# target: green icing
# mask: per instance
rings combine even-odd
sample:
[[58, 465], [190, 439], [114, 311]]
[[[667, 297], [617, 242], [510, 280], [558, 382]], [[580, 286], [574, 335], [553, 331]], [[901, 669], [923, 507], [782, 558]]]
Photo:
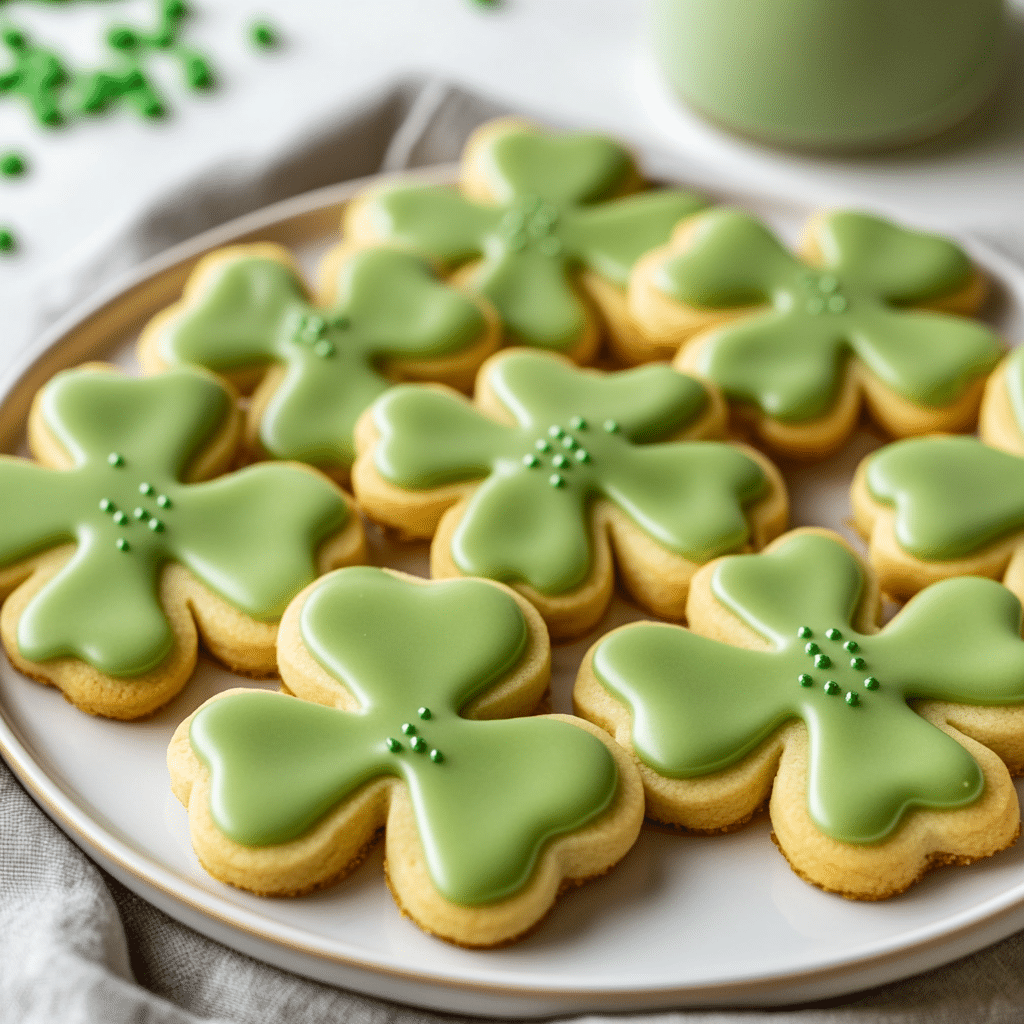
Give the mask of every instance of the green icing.
[[481, 259], [470, 284], [494, 304], [515, 343], [564, 350], [572, 348], [586, 327], [587, 313], [571, 283], [579, 268], [591, 270], [622, 289], [635, 262], [648, 250], [667, 242], [675, 223], [706, 205], [697, 195], [679, 190], [652, 191], [622, 198], [610, 198], [628, 177], [632, 165], [627, 153], [610, 139], [580, 133], [552, 137], [533, 129], [517, 128], [495, 136], [481, 157], [482, 172], [496, 203], [487, 206], [470, 200], [454, 189], [438, 186], [407, 186], [389, 190], [371, 200], [370, 215], [377, 236], [419, 249], [451, 266]]
[[259, 620], [277, 620], [291, 597], [316, 577], [315, 553], [321, 542], [345, 523], [349, 511], [336, 491], [327, 481], [297, 467], [262, 465], [195, 485], [182, 482], [184, 471], [215, 434], [230, 411], [230, 397], [215, 380], [181, 368], [143, 381], [105, 370], [87, 369], [62, 372], [43, 390], [41, 410], [46, 426], [73, 459], [71, 469], [55, 471], [13, 457], [0, 460], [0, 489], [5, 495], [4, 515], [0, 519], [0, 565], [7, 566], [62, 543], [77, 543], [74, 556], [33, 598], [18, 621], [17, 642], [23, 656], [34, 661], [72, 655], [111, 675], [127, 678], [157, 667], [171, 651], [174, 637], [157, 597], [160, 571], [167, 562], [178, 561], [230, 605]]
[[867, 489], [875, 500], [895, 509], [894, 533], [901, 548], [920, 559], [940, 561], [965, 557], [1024, 527], [1024, 458], [988, 447], [974, 438], [939, 436], [907, 440], [886, 446], [870, 458], [866, 472]]
[[511, 896], [528, 883], [543, 847], [553, 837], [579, 829], [607, 809], [617, 790], [617, 768], [606, 747], [592, 735], [565, 722], [541, 718], [473, 722], [458, 715], [467, 704], [507, 676], [522, 659], [529, 634], [520, 608], [506, 593], [475, 580], [420, 585], [369, 567], [339, 571], [320, 584], [302, 608], [300, 629], [304, 643], [316, 660], [358, 700], [358, 712], [342, 711], [275, 694], [250, 693], [217, 700], [199, 712], [191, 724], [191, 746], [211, 770], [211, 812], [219, 830], [244, 846], [269, 846], [299, 837], [365, 782], [390, 774], [408, 785], [428, 870], [440, 894], [461, 905], [481, 905]]
[[894, 392], [923, 407], [943, 407], [959, 399], [971, 382], [994, 366], [1000, 355], [1000, 341], [988, 327], [967, 319], [935, 312], [900, 308], [954, 292], [971, 279], [971, 263], [957, 245], [937, 236], [909, 231], [875, 217], [851, 212], [832, 213], [817, 224], [815, 239], [823, 263], [810, 269], [791, 255], [761, 222], [745, 212], [722, 208], [702, 214], [686, 251], [667, 260], [658, 271], [655, 285], [669, 297], [698, 308], [711, 310], [763, 306], [708, 335], [700, 350], [699, 371], [721, 385], [730, 398], [755, 404], [767, 415], [785, 422], [804, 422], [827, 414], [837, 398], [847, 359], [853, 355]]
[[[917, 595], [880, 634], [861, 634], [850, 625], [864, 585], [859, 564], [843, 545], [821, 535], [799, 534], [766, 554], [734, 556], [721, 561], [711, 583], [717, 601], [771, 644], [771, 652], [735, 648], [678, 627], [643, 623], [620, 630], [600, 643], [593, 660], [597, 678], [633, 712], [633, 745], [642, 760], [661, 775], [689, 779], [721, 770], [740, 760], [788, 719], [800, 718], [807, 727], [810, 745], [808, 809], [821, 831], [843, 843], [873, 843], [890, 835], [910, 808], [961, 808], [979, 798], [985, 784], [981, 770], [963, 747], [915, 713], [907, 701], [934, 699], [981, 705], [1009, 705], [1024, 702], [1024, 643], [1020, 638], [1021, 609], [1016, 597], [993, 581], [972, 577], [941, 582]], [[827, 668], [815, 668], [816, 654], [818, 648], [830, 662]]]
[[220, 265], [199, 295], [166, 327], [159, 340], [161, 356], [168, 363], [195, 363], [221, 372], [273, 362], [285, 365], [286, 375], [262, 416], [258, 433], [263, 448], [276, 458], [300, 460], [323, 466], [350, 466], [354, 458], [353, 429], [360, 414], [392, 384], [377, 368], [384, 359], [418, 359], [443, 357], [475, 343], [485, 329], [485, 319], [475, 304], [461, 293], [438, 282], [424, 259], [387, 248], [359, 252], [341, 266], [337, 283], [338, 300], [330, 310], [320, 310], [310, 304], [301, 281], [290, 267], [273, 259], [243, 255]]
[[702, 385], [666, 366], [656, 364], [604, 376], [578, 370], [553, 355], [514, 351], [491, 363], [486, 384], [516, 420], [515, 427], [496, 423], [454, 395], [416, 386], [398, 387], [380, 399], [372, 412], [381, 438], [373, 455], [378, 472], [393, 484], [415, 491], [457, 481], [483, 478], [452, 539], [452, 555], [463, 573], [526, 583], [546, 594], [562, 594], [584, 582], [592, 567], [587, 504], [599, 495], [612, 501], [659, 544], [694, 561], [704, 561], [745, 544], [750, 534], [743, 508], [763, 495], [768, 484], [759, 465], [732, 445], [705, 441], [653, 443], [685, 428], [703, 412], [707, 399]]

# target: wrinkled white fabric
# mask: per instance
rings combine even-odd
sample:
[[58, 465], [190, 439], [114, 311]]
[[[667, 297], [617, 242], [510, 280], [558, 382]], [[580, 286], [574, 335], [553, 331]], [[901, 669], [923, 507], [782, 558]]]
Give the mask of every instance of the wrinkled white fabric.
[[[40, 810], [0, 760], [0, 1024], [359, 1024], [429, 1024], [453, 1018], [376, 1000], [300, 978], [237, 953], [189, 929], [142, 900], [97, 868]], [[33, 332], [38, 333], [95, 290], [156, 252], [225, 220], [302, 191], [375, 171], [455, 161], [471, 128], [499, 111], [487, 101], [442, 84], [410, 82], [342, 112], [320, 135], [285, 153], [269, 166], [202, 167], [182, 188], [187, 204], [173, 198], [111, 226], [105, 238], [93, 239], [74, 254], [52, 287], [26, 297]], [[772, 1010], [681, 1011], [633, 1017], [654, 1024], [740, 1022], [782, 1024], [891, 1024], [1017, 1024], [1024, 1019], [1024, 935], [1017, 935], [971, 957], [900, 983], [825, 1004]], [[587, 1016], [579, 1024], [603, 1024], [619, 1018]]]

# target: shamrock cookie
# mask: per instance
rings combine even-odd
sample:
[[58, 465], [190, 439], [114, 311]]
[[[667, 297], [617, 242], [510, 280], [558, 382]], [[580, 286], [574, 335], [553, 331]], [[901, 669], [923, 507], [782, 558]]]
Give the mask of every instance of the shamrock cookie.
[[725, 557], [701, 569], [692, 582], [687, 614], [692, 631], [667, 624], [635, 623], [601, 638], [584, 659], [574, 692], [578, 712], [612, 732], [636, 756], [647, 794], [648, 816], [701, 831], [727, 830], [746, 821], [767, 796], [777, 844], [798, 874], [821, 888], [857, 899], [880, 899], [903, 891], [934, 864], [970, 862], [1012, 845], [1019, 831], [1019, 805], [1009, 772], [1024, 770], [1024, 641], [1020, 639], [1021, 605], [1014, 595], [993, 581], [973, 578], [942, 582], [916, 596], [881, 632], [878, 585], [845, 542], [823, 530], [799, 530], [782, 537], [761, 554]]
[[988, 576], [1000, 580], [1024, 599], [1024, 350], [1016, 349], [989, 379], [981, 408], [981, 441], [971, 437], [934, 436], [903, 441], [888, 446], [861, 461], [850, 495], [858, 528], [870, 541], [870, 558], [885, 592], [903, 598], [940, 579], [968, 575]]
[[433, 582], [373, 568], [351, 568], [332, 574], [303, 591], [287, 609], [280, 631], [279, 666], [288, 695], [239, 690], [217, 695], [177, 729], [167, 754], [174, 793], [188, 808], [193, 845], [206, 870], [223, 881], [261, 894], [296, 895], [327, 885], [356, 866], [382, 830], [386, 830], [387, 881], [402, 911], [427, 931], [463, 946], [494, 946], [515, 940], [545, 916], [561, 889], [607, 871], [630, 849], [643, 819], [643, 789], [627, 754], [599, 729], [567, 715], [527, 717], [547, 690], [551, 654], [544, 624], [529, 604], [506, 588], [482, 580]]
[[697, 381], [661, 364], [610, 374], [581, 370], [556, 355], [515, 350], [493, 356], [479, 372], [475, 409], [463, 396], [444, 389], [410, 385], [393, 389], [366, 412], [357, 427], [358, 456], [352, 482], [367, 515], [409, 537], [433, 537], [430, 568], [434, 577], [483, 576], [513, 584], [539, 609], [556, 639], [578, 635], [595, 625], [610, 601], [614, 580], [612, 548], [623, 584], [644, 607], [669, 618], [682, 616], [688, 582], [697, 566], [724, 552], [758, 547], [786, 527], [787, 495], [779, 472], [759, 453], [739, 445], [698, 440], [721, 432], [724, 416], [721, 398]]
[[29, 445], [42, 466], [20, 458], [0, 457], [0, 491], [4, 496], [0, 528], [0, 596], [6, 597], [0, 621], [3, 643], [16, 669], [60, 689], [71, 703], [90, 713], [129, 720], [152, 712], [177, 694], [193, 671], [197, 655], [197, 629], [209, 651], [235, 671], [259, 676], [273, 672], [277, 622], [291, 598], [323, 570], [364, 559], [365, 545], [361, 522], [335, 484], [307, 466], [268, 464], [209, 480], [230, 466], [240, 429], [233, 395], [209, 373], [181, 368], [144, 381], [128, 378], [115, 368], [96, 364], [58, 374], [37, 394], [29, 419]]
[[189, 279], [182, 301], [159, 314], [143, 332], [139, 347], [140, 362], [148, 373], [179, 364], [198, 364], [223, 375], [244, 391], [256, 388], [248, 407], [246, 435], [250, 458], [300, 459], [345, 480], [354, 457], [352, 431], [360, 413], [396, 380], [439, 380], [467, 390], [482, 360], [499, 346], [500, 328], [487, 304], [439, 281], [424, 258], [387, 248], [333, 251], [323, 263], [323, 305], [311, 300], [292, 255], [279, 246], [264, 243], [219, 249], [200, 262]]
[[666, 242], [676, 222], [706, 205], [703, 199], [683, 190], [646, 191], [628, 152], [609, 138], [581, 133], [550, 134], [523, 121], [509, 118], [487, 123], [469, 139], [464, 155], [459, 188], [407, 184], [374, 189], [349, 205], [344, 223], [345, 236], [361, 241], [387, 241], [423, 251], [455, 272], [455, 278], [487, 298], [498, 309], [509, 343], [557, 350], [581, 364], [594, 360], [603, 333], [627, 338], [635, 331], [626, 308], [626, 287], [633, 264], [647, 251]]
[[680, 348], [677, 366], [706, 376], [721, 387], [739, 415], [771, 447], [789, 455], [818, 456], [841, 445], [855, 425], [863, 399], [874, 419], [894, 436], [972, 429], [985, 378], [999, 358], [1002, 343], [987, 326], [964, 318], [978, 310], [987, 291], [984, 279], [961, 249], [946, 239], [903, 229], [879, 218], [852, 212], [823, 213], [809, 223], [803, 242], [805, 263], [792, 256], [761, 222], [743, 211], [721, 208], [701, 214], [681, 224], [670, 243], [640, 261], [630, 287], [630, 309], [649, 340], [625, 353], [633, 361], [667, 357]]

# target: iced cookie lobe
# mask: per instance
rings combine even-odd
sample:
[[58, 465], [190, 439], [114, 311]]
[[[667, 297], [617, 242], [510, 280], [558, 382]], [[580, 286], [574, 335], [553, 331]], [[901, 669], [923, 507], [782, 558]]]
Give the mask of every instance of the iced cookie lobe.
[[[481, 581], [427, 583], [373, 569], [352, 569], [333, 574], [304, 594], [282, 628], [282, 672], [287, 687], [300, 698], [263, 692], [237, 692], [211, 701], [193, 717], [187, 731], [189, 746], [209, 781], [201, 811], [224, 841], [249, 849], [243, 860], [271, 863], [277, 851], [313, 847], [343, 818], [348, 842], [358, 839], [353, 852], [329, 871], [342, 874], [386, 821], [389, 878], [399, 902], [417, 918], [417, 897], [403, 890], [408, 856], [420, 864], [437, 899], [466, 911], [520, 902], [552, 868], [544, 861], [560, 843], [571, 849], [573, 837], [621, 815], [624, 785], [613, 743], [561, 716], [491, 719], [530, 711], [547, 685], [548, 649], [541, 622], [506, 590]], [[320, 875], [330, 855], [316, 854], [296, 891], [328, 881]], [[384, 793], [373, 815], [351, 810], [374, 785]], [[263, 892], [258, 869], [249, 882], [228, 877], [236, 884]], [[601, 854], [609, 867], [632, 842], [619, 837], [617, 855]], [[637, 782], [635, 814], [637, 830], [642, 809]], [[219, 878], [217, 867], [202, 851], [203, 860]]]
[[347, 220], [349, 230], [360, 236], [397, 243], [424, 252], [453, 269], [468, 264], [467, 283], [495, 305], [512, 343], [555, 349], [586, 362], [593, 356], [598, 339], [582, 292], [602, 304], [580, 275], [593, 274], [612, 289], [624, 290], [633, 265], [641, 255], [667, 240], [675, 223], [705, 206], [704, 200], [685, 190], [636, 191], [641, 185], [629, 153], [609, 138], [581, 133], [554, 135], [510, 118], [484, 126], [469, 143], [464, 160], [461, 190], [442, 186], [403, 185], [380, 190], [357, 202]]
[[[38, 396], [32, 415], [32, 444], [49, 466], [7, 457], [0, 461], [0, 484], [6, 497], [0, 532], [0, 560], [10, 587], [30, 579], [5, 607], [4, 640], [19, 666], [47, 678], [47, 664], [59, 669], [61, 659], [78, 659], [106, 677], [129, 679], [158, 672], [181, 644], [179, 609], [168, 607], [164, 567], [180, 565], [192, 580], [241, 617], [256, 623], [276, 624], [289, 600], [316, 576], [318, 553], [326, 541], [350, 529], [352, 557], [362, 550], [361, 530], [336, 487], [314, 472], [298, 466], [260, 466], [203, 482], [190, 482], [191, 472], [229, 461], [232, 446], [223, 444], [235, 416], [231, 396], [210, 376], [182, 369], [148, 380], [132, 380], [110, 368], [90, 367], [59, 374]], [[117, 686], [111, 688], [114, 712]]]
[[440, 282], [424, 258], [384, 248], [337, 254], [326, 265], [331, 302], [321, 307], [312, 302], [288, 252], [267, 244], [236, 247], [211, 254], [195, 271], [181, 303], [162, 314], [146, 330], [140, 346], [143, 365], [150, 368], [192, 363], [229, 376], [241, 372], [267, 373], [253, 403], [253, 432], [262, 452], [278, 459], [295, 459], [346, 472], [354, 457], [352, 434], [358, 415], [408, 368], [433, 366], [439, 377], [462, 370], [460, 361], [470, 357], [469, 375], [498, 342], [482, 309], [465, 294]]
[[[762, 555], [727, 556], [706, 569], [691, 594], [691, 603], [714, 602], [690, 615], [695, 632], [665, 625], [639, 624], [620, 629], [595, 645], [592, 661], [593, 680], [626, 712], [620, 724], [641, 761], [655, 776], [678, 781], [722, 778], [775, 743], [780, 781], [792, 767], [790, 745], [801, 747], [796, 782], [802, 795], [799, 810], [785, 806], [786, 785], [772, 799], [772, 817], [784, 851], [801, 873], [827, 888], [858, 896], [856, 882], [842, 883], [834, 867], [808, 866], [799, 842], [792, 849], [785, 838], [802, 830], [785, 822], [786, 816], [805, 816], [817, 834], [838, 844], [880, 849], [907, 831], [908, 817], [922, 809], [951, 812], [986, 805], [986, 770], [978, 763], [993, 756], [948, 727], [947, 718], [920, 712], [919, 700], [1010, 709], [1024, 704], [1024, 643], [1020, 639], [1020, 604], [1008, 590], [989, 580], [965, 579], [941, 583], [922, 592], [879, 633], [863, 612], [878, 596], [859, 563], [843, 543], [816, 531], [785, 536]], [[996, 832], [1012, 838], [1018, 821], [1009, 810]], [[916, 861], [903, 871], [906, 886], [922, 868]], [[1009, 784], [1005, 769], [997, 759], [999, 788]], [[801, 722], [805, 731], [797, 743], [790, 722]], [[938, 845], [937, 851], [969, 857], [952, 846]], [[585, 688], [576, 701], [590, 707]], [[700, 635], [705, 630], [729, 642]]]

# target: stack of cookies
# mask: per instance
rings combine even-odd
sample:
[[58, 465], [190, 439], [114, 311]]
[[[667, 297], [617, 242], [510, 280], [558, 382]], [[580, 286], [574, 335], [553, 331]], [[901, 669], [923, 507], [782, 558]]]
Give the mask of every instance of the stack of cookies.
[[[903, 891], [931, 866], [985, 858], [1015, 842], [1021, 814], [1010, 774], [1024, 771], [1024, 363], [979, 319], [988, 282], [957, 244], [861, 212], [815, 216], [795, 254], [753, 215], [678, 189], [650, 189], [621, 145], [597, 135], [551, 134], [516, 119], [488, 123], [470, 139], [456, 186], [390, 181], [354, 199], [313, 290], [288, 250], [265, 243], [218, 249], [198, 264], [179, 302], [152, 319], [139, 340], [140, 379], [96, 363], [62, 372], [39, 392], [27, 422], [33, 460], [0, 459], [2, 640], [13, 664], [89, 713], [135, 720], [168, 703], [193, 675], [199, 644], [236, 674], [280, 679], [280, 692], [240, 687], [217, 694], [177, 728], [168, 753], [172, 789], [188, 810], [195, 853], [215, 878], [258, 894], [299, 896], [345, 876], [384, 832], [387, 881], [401, 909], [425, 930], [456, 944], [489, 948], [532, 930], [566, 887], [607, 872], [634, 845], [645, 818], [705, 834], [740, 828], [767, 800], [777, 845], [799, 876], [828, 891], [871, 901]], [[865, 419], [889, 442], [859, 466], [850, 501], [868, 552], [813, 526], [789, 532], [785, 465], [826, 460]], [[552, 644], [596, 632], [574, 687], [575, 716], [546, 714]], [[369, 566], [366, 524], [391, 541], [430, 540], [430, 580]], [[649, 618], [608, 632], [600, 627], [617, 585]], [[882, 594], [907, 604], [882, 628]]]

